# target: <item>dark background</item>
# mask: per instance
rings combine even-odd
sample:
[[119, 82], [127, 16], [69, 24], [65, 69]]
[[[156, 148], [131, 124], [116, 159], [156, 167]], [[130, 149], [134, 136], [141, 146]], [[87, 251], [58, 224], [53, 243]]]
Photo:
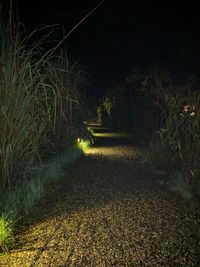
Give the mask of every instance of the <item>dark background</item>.
[[[73, 59], [77, 59], [87, 70], [93, 81], [93, 85], [96, 89], [96, 94], [103, 94], [113, 81], [120, 80], [128, 76], [132, 69], [136, 67], [144, 69], [162, 68], [170, 72], [175, 82], [181, 82], [187, 79], [195, 73], [199, 76], [200, 64], [200, 52], [199, 17], [200, 11], [198, 1], [178, 1], [132, 0], [133, 1], [123, 0], [119, 1], [113, 0], [105, 0], [103, 4], [68, 37], [62, 45]], [[31, 31], [40, 25], [46, 25], [59, 24], [59, 26], [55, 26], [52, 39], [57, 40], [61, 40], [65, 34], [69, 31], [89, 12], [101, 1], [92, 0], [46, 1], [32, 1], [18, 0], [18, 5], [15, 1], [15, 10], [18, 10], [18, 21], [23, 23], [27, 31]]]

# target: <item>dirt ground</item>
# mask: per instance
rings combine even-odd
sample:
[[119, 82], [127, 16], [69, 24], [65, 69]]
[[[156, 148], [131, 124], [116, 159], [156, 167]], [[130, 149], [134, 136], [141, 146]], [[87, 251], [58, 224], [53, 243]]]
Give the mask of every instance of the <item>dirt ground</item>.
[[151, 170], [138, 163], [138, 156], [142, 155], [142, 150], [134, 145], [126, 144], [114, 144], [105, 146], [93, 147], [83, 159], [67, 173], [65, 179], [54, 185], [47, 198], [37, 206], [29, 217], [25, 218], [17, 235], [17, 248], [0, 258], [0, 266], [19, 267], [29, 267], [44, 266], [61, 267], [68, 266], [72, 267], [79, 266], [97, 267], [146, 266], [181, 267], [200, 266], [200, 205], [198, 201], [192, 200], [184, 200], [176, 194], [169, 191], [165, 186], [158, 183]]

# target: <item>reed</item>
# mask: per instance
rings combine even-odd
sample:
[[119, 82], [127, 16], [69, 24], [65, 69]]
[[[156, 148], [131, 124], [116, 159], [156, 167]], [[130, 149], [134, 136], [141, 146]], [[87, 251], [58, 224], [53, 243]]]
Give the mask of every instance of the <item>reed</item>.
[[75, 65], [75, 63], [70, 63], [66, 54], [50, 56], [48, 54], [42, 55], [38, 42], [34, 46], [28, 47], [23, 39], [22, 41], [20, 34], [16, 34], [15, 39], [11, 40], [9, 34], [5, 31], [0, 34], [0, 123], [0, 184], [4, 187], [9, 186], [13, 183], [17, 183], [22, 175], [30, 165], [36, 162], [40, 162], [45, 156], [50, 155], [57, 150], [58, 146], [66, 144], [70, 130], [80, 116], [82, 108], [80, 101], [79, 87], [81, 71]]

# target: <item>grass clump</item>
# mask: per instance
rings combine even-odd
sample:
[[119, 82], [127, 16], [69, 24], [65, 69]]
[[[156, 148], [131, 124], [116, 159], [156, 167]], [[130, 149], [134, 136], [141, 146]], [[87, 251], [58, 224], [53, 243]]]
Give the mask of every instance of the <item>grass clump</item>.
[[184, 103], [180, 94], [173, 95], [167, 94], [167, 104], [165, 109], [163, 113], [163, 126], [158, 132], [157, 148], [159, 147], [160, 152], [162, 155], [163, 163], [165, 160], [166, 166], [171, 166], [172, 171], [179, 172], [179, 175], [174, 174], [174, 179], [172, 187], [178, 191], [183, 193], [181, 194], [187, 198], [191, 198], [193, 189], [191, 189], [195, 186], [197, 177], [193, 174], [199, 171], [200, 145], [200, 129], [199, 127], [200, 111], [199, 107], [200, 99], [199, 97], [191, 99], [191, 92], [185, 93], [185, 99]]
[[82, 117], [82, 112], [81, 97], [79, 93], [81, 72], [75, 64], [70, 62], [66, 54], [52, 56], [48, 58], [48, 54], [42, 55], [37, 43], [34, 47], [27, 47], [25, 40], [21, 40], [20, 34], [16, 34], [15, 39], [11, 40], [9, 36], [5, 33], [0, 34], [0, 117], [1, 121], [0, 130], [0, 182], [1, 186], [5, 187], [18, 182], [23, 173], [35, 162], [40, 162], [45, 158], [52, 156], [59, 149], [64, 147], [69, 141], [71, 129], [77, 125], [77, 121]]
[[90, 140], [86, 140], [79, 138], [78, 137], [77, 144], [77, 148], [81, 150], [82, 151], [84, 152], [82, 153], [87, 153], [87, 152], [91, 145], [91, 141]]
[[14, 243], [13, 227], [13, 223], [4, 215], [2, 214], [0, 218], [0, 252], [8, 250], [8, 248], [12, 247]]
[[17, 33], [12, 37], [3, 27], [0, 36], [0, 138], [0, 217], [0, 250], [8, 249], [14, 240], [12, 237], [13, 227], [16, 226], [15, 222], [22, 216], [29, 213], [32, 207], [39, 202], [41, 198], [45, 196], [47, 185], [56, 180], [60, 179], [64, 173], [65, 167], [71, 163], [80, 156], [80, 151], [75, 148], [71, 144], [84, 111], [81, 92], [82, 82], [82, 71], [77, 63], [70, 61], [66, 53], [62, 52], [55, 53], [43, 52], [39, 42], [31, 46], [28, 43], [28, 35], [23, 40], [21, 33]]
[[193, 173], [199, 173], [200, 145], [200, 129], [199, 125], [200, 115], [200, 97], [195, 91], [188, 88], [177, 88], [171, 84], [169, 85], [160, 83], [157, 89], [156, 88], [150, 93], [155, 95], [157, 105], [160, 109], [160, 127], [154, 132], [151, 144], [152, 159], [157, 168], [163, 168], [169, 176], [174, 177], [171, 181], [172, 183], [171, 188], [181, 193], [185, 197], [190, 199], [193, 194], [195, 185], [197, 184], [196, 180], [199, 180], [199, 176]]
[[0, 136], [1, 140], [0, 145], [1, 156], [0, 177], [0, 182], [3, 187], [5, 187], [12, 184], [14, 180], [19, 179], [19, 177], [33, 161], [40, 158], [39, 153], [39, 148], [45, 133], [46, 123], [45, 116], [41, 114], [42, 110], [41, 109], [45, 86], [42, 81], [42, 77], [38, 67], [32, 60], [32, 56], [33, 51], [27, 51], [21, 43], [17, 35], [14, 43], [9, 40], [9, 38], [4, 35], [0, 37], [0, 59], [2, 63], [0, 71], [1, 80], [0, 85], [0, 106], [1, 128]]
[[25, 180], [17, 186], [10, 187], [10, 188], [1, 192], [0, 213], [1, 213], [0, 226], [0, 251], [7, 250], [12, 247], [14, 243], [13, 230], [14, 226], [17, 227], [17, 220], [22, 219], [25, 215], [29, 214], [31, 210], [41, 199], [45, 197], [49, 186], [55, 181], [57, 181], [63, 177], [66, 172], [66, 168], [82, 155], [81, 150], [73, 146], [71, 146], [66, 153], [63, 153], [56, 157], [52, 160], [47, 163], [40, 165], [34, 168], [34, 174], [32, 171], [32, 176], [29, 180]]

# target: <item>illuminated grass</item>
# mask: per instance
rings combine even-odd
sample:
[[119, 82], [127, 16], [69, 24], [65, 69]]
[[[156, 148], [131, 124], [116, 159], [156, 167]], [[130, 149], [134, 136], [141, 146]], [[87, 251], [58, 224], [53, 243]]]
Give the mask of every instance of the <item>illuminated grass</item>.
[[[78, 89], [83, 83], [82, 72], [76, 62], [69, 61], [67, 54], [62, 51], [53, 55], [48, 52], [44, 54], [40, 47], [42, 40], [32, 46], [27, 45], [35, 32], [26, 37], [18, 31], [11, 41], [10, 32], [2, 28], [0, 34], [0, 129], [0, 246], [0, 250], [8, 249], [13, 241], [12, 234], [12, 225], [17, 226], [17, 220], [26, 214], [28, 214], [34, 205], [37, 204], [46, 193], [48, 184], [61, 178], [67, 165], [71, 164], [81, 155], [80, 150], [73, 148], [67, 148], [67, 144], [72, 142], [72, 131], [77, 127], [79, 120], [79, 115], [83, 113], [84, 105], [81, 104], [81, 95]], [[67, 152], [61, 158], [58, 154], [51, 162], [47, 162], [59, 152], [61, 148]], [[67, 132], [66, 140], [63, 140], [63, 134]], [[47, 33], [43, 40], [47, 39], [50, 34]]]
[[7, 248], [12, 246], [14, 242], [14, 238], [12, 228], [12, 223], [10, 222], [2, 215], [0, 218], [0, 251], [4, 251], [9, 249]]
[[74, 162], [81, 156], [80, 149], [76, 149], [78, 148], [71, 145], [66, 152], [57, 157], [53, 160], [45, 164], [36, 166], [34, 172], [30, 173], [31, 177], [30, 180], [26, 180], [18, 186], [11, 188], [0, 193], [0, 252], [3, 251], [8, 250], [12, 247], [14, 243], [13, 232], [14, 222], [17, 227], [17, 220], [23, 216], [29, 214], [32, 208], [44, 197], [49, 187], [55, 181], [57, 181], [62, 178], [65, 173], [67, 166]]
[[90, 148], [91, 144], [90, 140], [84, 140], [80, 138], [78, 138], [77, 141], [77, 145], [78, 149], [80, 149], [84, 154], [87, 153]]

